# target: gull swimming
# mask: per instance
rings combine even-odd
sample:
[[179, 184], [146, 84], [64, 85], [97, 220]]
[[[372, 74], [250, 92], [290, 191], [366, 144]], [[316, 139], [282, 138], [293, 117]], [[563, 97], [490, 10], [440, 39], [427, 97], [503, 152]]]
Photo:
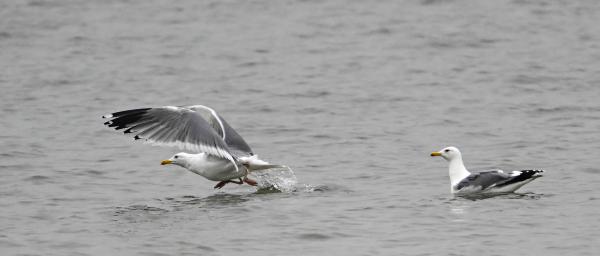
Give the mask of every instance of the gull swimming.
[[228, 183], [258, 185], [255, 180], [248, 178], [250, 172], [274, 168], [288, 168], [283, 165], [273, 165], [258, 158], [240, 135], [218, 114], [211, 108], [202, 105], [182, 106], [184, 107], [170, 106], [125, 110], [102, 116], [110, 120], [103, 124], [118, 130], [126, 129], [122, 133], [134, 135], [135, 140], [144, 140], [154, 145], [169, 146], [175, 146], [192, 153], [179, 152], [170, 158], [162, 161], [161, 165], [171, 164], [180, 166], [211, 181], [219, 181], [213, 188], [220, 189]]
[[456, 147], [447, 147], [437, 152], [432, 152], [430, 156], [440, 156], [449, 162], [449, 174], [451, 186], [451, 192], [456, 194], [479, 193], [509, 193], [515, 191], [524, 185], [542, 176], [543, 170], [522, 170], [505, 173], [501, 170], [490, 170], [473, 173], [469, 172], [464, 166], [461, 153]]

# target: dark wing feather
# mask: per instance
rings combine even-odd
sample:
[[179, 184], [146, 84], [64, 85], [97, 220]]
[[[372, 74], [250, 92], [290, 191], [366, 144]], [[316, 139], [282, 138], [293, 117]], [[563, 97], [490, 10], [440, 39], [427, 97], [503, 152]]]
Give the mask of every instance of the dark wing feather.
[[544, 170], [534, 170], [528, 169], [530, 170], [526, 170], [514, 171], [510, 173], [510, 178], [504, 181], [497, 184], [496, 187], [499, 187], [508, 185], [520, 182], [531, 179], [534, 179], [542, 176], [538, 175], [544, 172]]

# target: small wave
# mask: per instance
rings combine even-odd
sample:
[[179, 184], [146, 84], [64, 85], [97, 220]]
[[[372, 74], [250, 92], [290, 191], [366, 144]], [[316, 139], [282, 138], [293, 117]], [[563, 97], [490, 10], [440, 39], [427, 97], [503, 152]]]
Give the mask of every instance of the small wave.
[[103, 171], [97, 170], [86, 170], [85, 173], [95, 176], [101, 176], [105, 174]]
[[586, 110], [585, 108], [578, 106], [558, 106], [554, 107], [546, 107], [548, 108], [540, 107], [535, 109], [536, 114], [537, 113], [556, 113], [575, 112], [582, 112]]
[[0, 32], [0, 39], [8, 39], [12, 37], [12, 34], [8, 32], [4, 31]]
[[279, 96], [285, 97], [298, 98], [320, 98], [325, 97], [330, 95], [332, 94], [328, 91], [320, 90], [310, 90], [308, 91], [300, 92], [284, 94]]
[[369, 30], [366, 32], [362, 33], [362, 34], [370, 36], [379, 35], [390, 35], [394, 33], [395, 32], [391, 29], [387, 27], [380, 27], [378, 28]]
[[325, 112], [325, 109], [321, 108], [313, 107], [308, 107], [298, 110], [298, 113], [301, 114], [316, 114]]
[[35, 175], [25, 178], [26, 181], [35, 181], [46, 180], [50, 179], [49, 177], [41, 175]]
[[305, 184], [302, 189], [303, 192], [325, 192], [340, 191], [348, 193], [353, 191], [345, 187], [337, 185], [331, 184], [311, 185]]
[[239, 205], [249, 200], [249, 197], [246, 195], [240, 194], [218, 193], [202, 198], [191, 195], [187, 195], [180, 197], [176, 198], [170, 197], [165, 199], [170, 205], [173, 209], [180, 209], [183, 207], [195, 206], [199, 206], [205, 208], [224, 208], [232, 206]]
[[305, 233], [307, 234], [302, 234], [298, 236], [300, 239], [305, 240], [321, 241], [324, 240], [329, 239], [332, 237], [327, 235], [316, 233]]
[[22, 179], [25, 181], [30, 182], [36, 185], [38, 185], [50, 183], [54, 183], [54, 180], [50, 177], [42, 175], [33, 175]]
[[117, 210], [115, 211], [115, 215], [120, 215], [128, 213], [136, 212], [153, 213], [163, 213], [168, 212], [168, 210], [156, 207], [145, 205], [130, 205], [132, 206], [122, 207], [117, 207]]

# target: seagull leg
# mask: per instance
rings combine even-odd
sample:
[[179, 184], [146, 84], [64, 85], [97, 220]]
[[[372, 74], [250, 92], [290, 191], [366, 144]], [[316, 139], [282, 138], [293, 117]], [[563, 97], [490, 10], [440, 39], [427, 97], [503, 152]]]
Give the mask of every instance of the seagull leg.
[[258, 184], [258, 182], [254, 180], [247, 177], [247, 176], [249, 173], [249, 171], [248, 166], [244, 165], [246, 173], [246, 177], [245, 175], [243, 179], [239, 177], [237, 181], [233, 180], [231, 180], [221, 181], [214, 186], [214, 189], [220, 189], [226, 185], [228, 183], [233, 183], [241, 185], [245, 183], [252, 186], [257, 186]]
[[[246, 170], [246, 176], [244, 176], [243, 182], [244, 182], [252, 186], [256, 186], [258, 185], [257, 181], [254, 180], [247, 177], [250, 171], [249, 170], [249, 166], [248, 164], [244, 164], [244, 166]], [[241, 182], [241, 177], [240, 180]]]
[[236, 181], [230, 180], [231, 183], [233, 183], [241, 185], [243, 184], [243, 182], [241, 178], [238, 178], [238, 181]]
[[226, 184], [230, 182], [231, 181], [221, 181], [215, 185], [214, 188], [215, 189], [220, 189], [226, 185]]
[[231, 180], [221, 181], [214, 186], [214, 189], [220, 189], [226, 185], [226, 184], [231, 183], [239, 184], [240, 185], [244, 183], [240, 177], [238, 181]]

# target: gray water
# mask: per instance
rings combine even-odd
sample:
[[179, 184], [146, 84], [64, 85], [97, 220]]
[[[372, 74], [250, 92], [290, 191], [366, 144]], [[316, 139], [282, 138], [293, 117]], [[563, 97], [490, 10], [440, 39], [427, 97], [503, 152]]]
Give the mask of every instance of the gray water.
[[[124, 1], [74, 1], [0, 1], [0, 255], [596, 255], [600, 249], [599, 205], [600, 159], [600, 3], [596, 1], [432, 1]], [[102, 114], [131, 108], [202, 103], [219, 111], [265, 161], [292, 166], [298, 182], [290, 192], [266, 193], [249, 186], [228, 185], [223, 190], [212, 190], [214, 183], [181, 168], [160, 166], [159, 162], [180, 150], [146, 145], [103, 126]], [[428, 154], [451, 144], [462, 149], [467, 168], [544, 168], [547, 173], [515, 194], [475, 200], [450, 195], [446, 161]]]

